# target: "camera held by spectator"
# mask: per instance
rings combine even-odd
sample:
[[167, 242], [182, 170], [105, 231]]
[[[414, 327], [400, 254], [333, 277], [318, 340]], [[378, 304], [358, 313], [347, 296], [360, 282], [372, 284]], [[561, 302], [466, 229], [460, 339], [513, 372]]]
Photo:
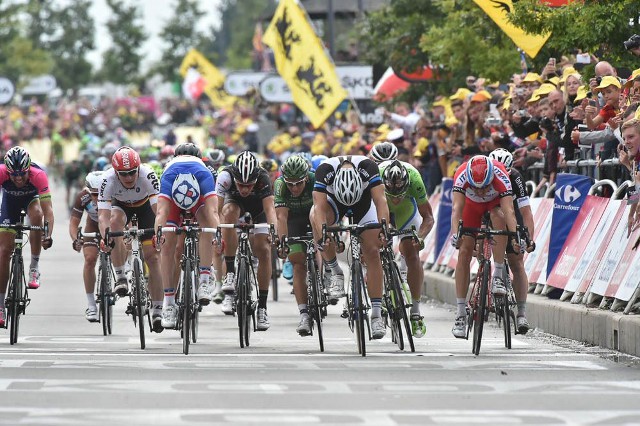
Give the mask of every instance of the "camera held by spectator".
[[539, 122], [539, 127], [544, 131], [548, 132], [552, 132], [555, 128], [555, 126], [554, 121], [547, 117], [542, 117]]
[[624, 46], [627, 51], [631, 51], [634, 55], [639, 56], [640, 56], [640, 35], [634, 34], [627, 40], [623, 42]]

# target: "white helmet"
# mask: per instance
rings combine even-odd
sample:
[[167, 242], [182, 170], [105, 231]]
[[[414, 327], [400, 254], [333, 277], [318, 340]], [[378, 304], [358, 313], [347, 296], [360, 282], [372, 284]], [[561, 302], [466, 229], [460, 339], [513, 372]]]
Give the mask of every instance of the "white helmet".
[[103, 176], [103, 171], [93, 171], [88, 174], [85, 179], [85, 186], [89, 189], [91, 193], [98, 193], [100, 185], [101, 185], [104, 179]]
[[258, 177], [260, 169], [258, 162], [254, 154], [249, 151], [243, 151], [237, 157], [231, 169], [232, 174], [235, 180], [243, 184], [246, 184], [255, 181]]
[[503, 148], [499, 148], [492, 151], [489, 155], [490, 159], [496, 160], [504, 165], [507, 171], [509, 172], [513, 164], [513, 155], [507, 150]]
[[372, 160], [378, 164], [382, 162], [392, 160], [396, 160], [398, 156], [398, 149], [393, 143], [389, 142], [385, 142], [375, 145], [371, 150], [370, 155]]
[[190, 174], [179, 174], [174, 181], [171, 192], [174, 203], [183, 210], [189, 210], [197, 204], [201, 194], [198, 182], [194, 176]]
[[334, 195], [338, 202], [346, 206], [351, 206], [357, 203], [361, 199], [364, 189], [364, 185], [358, 171], [354, 168], [341, 167], [337, 172], [333, 183]]

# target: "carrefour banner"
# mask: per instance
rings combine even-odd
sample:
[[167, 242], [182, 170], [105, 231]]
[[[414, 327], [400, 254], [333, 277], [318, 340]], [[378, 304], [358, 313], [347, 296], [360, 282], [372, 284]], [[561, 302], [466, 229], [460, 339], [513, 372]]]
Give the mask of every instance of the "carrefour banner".
[[442, 194], [437, 218], [438, 228], [437, 226], [436, 245], [436, 249], [435, 254], [436, 258], [441, 251], [444, 245], [447, 241], [449, 237], [451, 229], [452, 201], [452, 195], [453, 179], [449, 178], [443, 178], [441, 186]]
[[590, 188], [593, 184], [593, 180], [589, 177], [581, 175], [569, 174], [559, 174], [557, 177], [551, 229], [551, 237], [549, 243], [549, 249], [547, 267], [547, 276], [550, 274], [575, 221], [582, 205], [586, 199]]

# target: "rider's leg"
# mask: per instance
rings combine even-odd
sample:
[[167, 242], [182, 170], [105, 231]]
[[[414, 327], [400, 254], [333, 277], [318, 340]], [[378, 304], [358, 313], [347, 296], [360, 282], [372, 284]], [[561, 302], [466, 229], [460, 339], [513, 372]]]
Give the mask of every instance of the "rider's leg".
[[[225, 229], [222, 230], [222, 235], [225, 241], [225, 245], [224, 256], [227, 273], [235, 273], [235, 256], [237, 248], [238, 240], [237, 234], [235, 229]], [[241, 207], [234, 203], [228, 203], [223, 206], [221, 214], [221, 223], [230, 224], [237, 224], [241, 213]]]
[[[492, 248], [494, 261], [494, 266], [493, 281], [495, 282], [498, 277], [501, 281], [504, 273], [504, 261], [507, 242], [507, 236], [495, 236], [494, 239], [495, 243]], [[506, 222], [502, 211], [499, 206], [493, 208], [491, 211], [491, 220], [492, 228], [498, 230], [506, 230]]]
[[[116, 274], [116, 279], [120, 281], [126, 279], [125, 270], [125, 263], [127, 255], [127, 251], [124, 245], [123, 238], [121, 237], [113, 239], [115, 244], [111, 255], [113, 267]], [[113, 206], [111, 210], [110, 227], [111, 231], [115, 232], [124, 230], [127, 220], [125, 212], [119, 208]]]
[[[29, 270], [38, 270], [39, 266], [39, 259], [42, 247], [42, 237], [43, 235], [41, 231], [30, 231], [29, 240], [31, 247], [31, 260]], [[29, 221], [32, 225], [43, 226], [43, 212], [39, 200], [35, 199], [30, 203], [27, 209], [27, 214], [29, 218]]]
[[526, 316], [526, 311], [525, 313], [528, 288], [528, 278], [524, 267], [523, 254], [508, 253], [507, 256], [510, 268], [513, 273], [513, 288], [515, 293], [517, 305], [517, 316]]
[[470, 278], [470, 264], [472, 259], [475, 242], [474, 238], [468, 235], [464, 235], [460, 244], [457, 263], [455, 271], [456, 296], [457, 306], [456, 317], [458, 317], [466, 315], [466, 300]]
[[259, 261], [258, 265], [257, 276], [259, 291], [259, 299], [258, 308], [266, 308], [267, 298], [272, 274], [271, 255], [272, 252], [268, 237], [268, 234], [260, 233], [255, 233], [252, 245], [253, 252]]

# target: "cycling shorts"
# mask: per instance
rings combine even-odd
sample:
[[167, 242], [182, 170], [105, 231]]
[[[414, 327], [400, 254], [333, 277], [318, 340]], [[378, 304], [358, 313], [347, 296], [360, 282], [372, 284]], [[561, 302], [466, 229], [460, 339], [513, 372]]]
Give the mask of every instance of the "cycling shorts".
[[[117, 209], [125, 213], [126, 217], [126, 223], [128, 224], [131, 220], [134, 214], [137, 216], [138, 226], [139, 229], [155, 228], [155, 215], [151, 207], [150, 201], [148, 200], [140, 206], [134, 207], [121, 203], [114, 199], [112, 203], [111, 209]], [[149, 235], [141, 237], [141, 241], [151, 240], [154, 235]]]

